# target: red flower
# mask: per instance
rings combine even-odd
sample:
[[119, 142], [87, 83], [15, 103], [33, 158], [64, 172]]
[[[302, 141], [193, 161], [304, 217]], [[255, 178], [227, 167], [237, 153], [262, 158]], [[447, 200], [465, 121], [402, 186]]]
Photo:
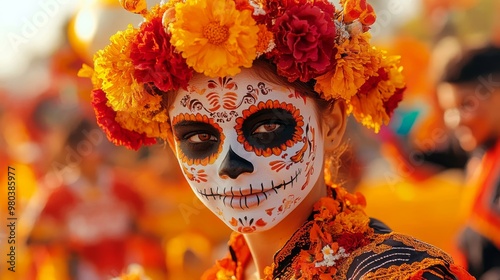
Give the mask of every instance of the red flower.
[[148, 83], [152, 82], [157, 88], [163, 91], [175, 90], [181, 88], [185, 88], [193, 75], [193, 71], [187, 65], [183, 57], [179, 53], [175, 52], [175, 48], [170, 44], [170, 36], [166, 34], [161, 17], [157, 17], [142, 24], [135, 40], [132, 44], [130, 57], [136, 69], [134, 75], [139, 83]]
[[273, 19], [275, 19], [283, 15], [288, 5], [288, 2], [292, 2], [289, 0], [268, 0], [263, 2], [263, 7], [265, 11], [265, 16], [261, 16], [256, 19], [259, 22], [263, 22], [267, 24], [269, 29], [272, 28], [273, 24]]
[[389, 78], [387, 71], [383, 68], [379, 68], [377, 72], [378, 76], [372, 76], [368, 78], [368, 80], [362, 85], [358, 91], [359, 94], [368, 94], [371, 90], [375, 89], [380, 81], [387, 81]]
[[355, 233], [343, 233], [337, 240], [338, 245], [339, 247], [343, 247], [346, 251], [347, 252], [351, 252], [358, 248], [362, 247], [370, 243], [363, 233], [357, 232]]
[[385, 110], [388, 116], [391, 117], [393, 112], [397, 107], [400, 101], [402, 101], [403, 97], [403, 94], [406, 89], [406, 87], [402, 88], [400, 88], [396, 89], [395, 93], [385, 102], [383, 104]]
[[148, 137], [143, 133], [142, 134], [122, 128], [119, 123], [116, 122], [116, 112], [111, 108], [106, 105], [107, 99], [104, 91], [100, 89], [97, 89], [92, 91], [92, 103], [95, 112], [98, 125], [104, 130], [108, 139], [116, 145], [123, 145], [130, 149], [138, 150], [143, 145], [151, 145], [156, 143], [156, 139]]
[[332, 5], [322, 1], [318, 1], [314, 3], [310, 3], [303, 1], [304, 3], [293, 4], [289, 6], [285, 13], [278, 18], [272, 28], [275, 35], [276, 46], [274, 60], [278, 68], [278, 74], [287, 77], [290, 82], [300, 79], [301, 81], [306, 82], [327, 72], [333, 67], [332, 62], [333, 48], [336, 31], [333, 16], [334, 9]]

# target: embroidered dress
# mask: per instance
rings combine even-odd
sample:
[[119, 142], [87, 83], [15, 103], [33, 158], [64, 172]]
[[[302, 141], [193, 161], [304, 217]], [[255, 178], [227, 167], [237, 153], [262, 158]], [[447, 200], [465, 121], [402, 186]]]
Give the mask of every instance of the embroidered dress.
[[[267, 267], [264, 273], [264, 280], [277, 279], [283, 280], [300, 279], [449, 279], [474, 279], [464, 270], [454, 264], [452, 258], [443, 251], [433, 246], [405, 235], [393, 232], [385, 225], [378, 220], [369, 218], [364, 212], [365, 202], [364, 197], [360, 194], [350, 194], [339, 186], [329, 187], [329, 195], [321, 199], [315, 205], [309, 220], [301, 226], [274, 256], [274, 263]], [[202, 278], [207, 280], [218, 279], [230, 279], [243, 280], [246, 265], [250, 262], [252, 257], [242, 234], [233, 233], [229, 242], [229, 248], [230, 252], [226, 258], [217, 261], [216, 265], [205, 273]]]

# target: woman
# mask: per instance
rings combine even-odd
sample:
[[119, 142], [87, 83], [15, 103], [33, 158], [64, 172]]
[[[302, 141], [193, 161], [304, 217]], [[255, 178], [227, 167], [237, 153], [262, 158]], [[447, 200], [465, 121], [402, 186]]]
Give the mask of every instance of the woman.
[[208, 279], [390, 279], [469, 279], [468, 275], [440, 250], [409, 237], [393, 233], [383, 224], [366, 216], [363, 211], [364, 199], [361, 194], [351, 195], [331, 181], [348, 113], [352, 113], [360, 122], [376, 131], [387, 121], [403, 95], [404, 85], [397, 59], [369, 45], [369, 26], [375, 22], [374, 9], [363, 0], [341, 1], [339, 8], [326, 1], [306, 1], [187, 0], [169, 2], [147, 11], [143, 1], [122, 1], [126, 9], [143, 15], [145, 20], [138, 29], [131, 27], [114, 35], [109, 46], [95, 55], [94, 70], [85, 65], [80, 75], [92, 77], [94, 83], [93, 100], [98, 122], [113, 143], [136, 149], [145, 144], [154, 144], [157, 138], [165, 139], [175, 152], [184, 175], [200, 200], [233, 230], [228, 257], [220, 261], [202, 277]]

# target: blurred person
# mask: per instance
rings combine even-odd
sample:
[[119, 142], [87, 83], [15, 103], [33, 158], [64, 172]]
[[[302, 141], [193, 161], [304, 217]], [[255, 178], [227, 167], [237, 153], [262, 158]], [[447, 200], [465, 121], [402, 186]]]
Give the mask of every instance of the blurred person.
[[98, 123], [113, 143], [135, 149], [162, 139], [170, 145], [187, 182], [198, 198], [233, 231], [228, 254], [203, 275], [205, 279], [473, 279], [442, 250], [411, 237], [393, 232], [381, 222], [370, 218], [364, 213], [365, 199], [361, 193], [351, 194], [335, 182], [347, 115], [351, 112], [359, 122], [377, 131], [387, 123], [402, 97], [405, 87], [398, 58], [372, 47], [368, 31], [375, 20], [374, 8], [363, 0], [341, 1], [341, 9], [326, 1], [277, 1], [189, 0], [165, 2], [148, 10], [145, 1], [122, 1], [123, 6], [129, 11], [143, 15], [146, 20], [137, 28], [131, 27], [112, 36], [111, 43], [95, 55], [94, 68], [84, 66], [80, 75], [92, 78], [95, 87], [92, 96]]
[[[149, 268], [140, 257], [147, 255], [161, 258], [153, 265], [164, 265], [163, 255], [160, 240], [148, 240], [138, 232], [137, 219], [143, 213], [145, 203], [131, 185], [129, 175], [115, 169], [109, 160], [113, 151], [93, 122], [84, 118], [77, 123], [69, 132], [59, 154], [51, 163], [51, 168], [45, 180], [46, 184], [53, 183], [42, 191], [47, 191], [46, 201], [42, 201], [41, 210], [28, 240], [28, 244], [32, 249], [34, 260], [33, 268], [39, 276], [43, 275], [43, 265], [50, 259], [59, 266], [58, 272], [60, 276], [66, 271], [68, 279], [107, 279], [117, 275], [132, 263], [140, 263]], [[145, 249], [149, 252], [140, 252]]]
[[462, 148], [472, 154], [467, 169], [467, 186], [474, 193], [470, 198], [471, 208], [467, 224], [460, 237], [458, 246], [466, 261], [469, 272], [479, 279], [500, 279], [500, 141], [500, 47], [492, 45], [468, 50], [459, 55], [448, 64], [438, 91], [439, 102], [445, 111], [444, 115], [446, 123], [451, 127]]

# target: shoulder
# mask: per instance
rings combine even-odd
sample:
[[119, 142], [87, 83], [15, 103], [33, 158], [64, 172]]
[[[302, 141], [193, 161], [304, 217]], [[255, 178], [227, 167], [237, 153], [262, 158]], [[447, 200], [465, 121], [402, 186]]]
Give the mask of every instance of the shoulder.
[[345, 273], [348, 279], [474, 279], [461, 268], [453, 264], [453, 260], [447, 253], [436, 247], [409, 236], [397, 233], [385, 233], [375, 235], [371, 243], [352, 252], [347, 261], [347, 265]]

